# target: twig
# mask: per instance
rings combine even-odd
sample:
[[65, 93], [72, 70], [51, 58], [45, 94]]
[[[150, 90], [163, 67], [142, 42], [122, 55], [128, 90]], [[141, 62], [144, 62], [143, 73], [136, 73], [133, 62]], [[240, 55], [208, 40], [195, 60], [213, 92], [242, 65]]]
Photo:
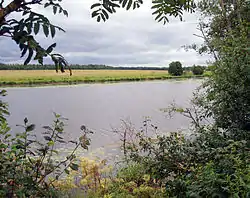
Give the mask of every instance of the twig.
[[201, 38], [205, 40], [206, 39], [202, 36], [197, 34], [192, 34], [195, 36]]
[[217, 56], [215, 51], [213, 47], [211, 46], [209, 41], [205, 34], [204, 30], [201, 23], [199, 23], [199, 26], [198, 31], [199, 29], [202, 34], [203, 38], [207, 44], [209, 48], [213, 54], [216, 61], [220, 60], [219, 59], [218, 56]]

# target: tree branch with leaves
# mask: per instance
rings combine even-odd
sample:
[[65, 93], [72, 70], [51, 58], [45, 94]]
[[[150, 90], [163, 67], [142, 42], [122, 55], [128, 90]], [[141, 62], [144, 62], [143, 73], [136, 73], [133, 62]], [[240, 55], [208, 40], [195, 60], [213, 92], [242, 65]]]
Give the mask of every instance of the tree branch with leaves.
[[[69, 67], [66, 60], [64, 59], [62, 55], [53, 53], [54, 48], [56, 47], [56, 42], [46, 48], [42, 47], [35, 37], [42, 29], [45, 37], [51, 36], [53, 39], [55, 36], [57, 31], [61, 31], [65, 32], [62, 28], [51, 23], [47, 17], [43, 15], [33, 11], [32, 6], [36, 5], [41, 6], [45, 9], [46, 8], [52, 7], [53, 12], [54, 14], [61, 13], [66, 16], [68, 16], [68, 12], [62, 8], [60, 4], [61, 0], [46, 1], [42, 0], [35, 0], [29, 1], [19, 0], [15, 0], [10, 3], [5, 7], [3, 6], [4, 0], [1, 1], [0, 18], [0, 36], [8, 37], [12, 39], [19, 47], [21, 52], [21, 57], [27, 55], [24, 64], [28, 64], [32, 59], [38, 61], [38, 63], [43, 64], [44, 58], [49, 56], [56, 66], [56, 72], [59, 68], [63, 72], [65, 71], [64, 67]], [[19, 12], [21, 15], [20, 20], [14, 18], [9, 15], [15, 12]], [[70, 72], [71, 75], [71, 69]]]
[[[159, 22], [163, 22], [163, 24], [165, 24], [170, 21], [169, 20], [169, 16], [179, 17], [181, 21], [182, 19], [183, 13], [184, 11], [192, 13], [195, 10], [196, 6], [194, 1], [192, 0], [173, 1], [169, 0], [152, 0], [152, 6], [151, 8], [153, 12], [151, 14], [155, 16], [155, 20]], [[97, 19], [98, 22], [108, 20], [110, 14], [116, 13], [117, 8], [124, 8], [127, 10], [140, 8], [143, 3], [143, 0], [102, 0], [92, 5], [91, 8], [93, 10], [92, 15], [92, 17]]]

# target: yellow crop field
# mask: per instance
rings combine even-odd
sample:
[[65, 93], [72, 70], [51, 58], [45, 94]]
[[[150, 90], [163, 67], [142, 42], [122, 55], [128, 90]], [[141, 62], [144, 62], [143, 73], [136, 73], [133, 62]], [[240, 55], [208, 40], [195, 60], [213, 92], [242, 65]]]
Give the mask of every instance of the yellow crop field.
[[68, 70], [64, 73], [59, 72], [57, 73], [53, 70], [0, 70], [0, 85], [29, 84], [35, 84], [58, 83], [69, 83], [90, 82], [94, 82], [117, 81], [128, 81], [137, 80], [158, 79], [163, 79], [169, 76], [167, 71], [146, 70], [73, 70], [73, 74], [74, 75], [70, 76]]
[[202, 76], [195, 76], [190, 73], [186, 73], [181, 76], [170, 76], [166, 70], [73, 70], [73, 74], [74, 75], [70, 76], [68, 70], [64, 73], [58, 72], [57, 74], [55, 70], [0, 70], [0, 86], [14, 86], [37, 85], [64, 84], [90, 83], [101, 82], [110, 82], [129, 81], [152, 80], [177, 79], [181, 79], [197, 77], [202, 77], [207, 76], [206, 73]]

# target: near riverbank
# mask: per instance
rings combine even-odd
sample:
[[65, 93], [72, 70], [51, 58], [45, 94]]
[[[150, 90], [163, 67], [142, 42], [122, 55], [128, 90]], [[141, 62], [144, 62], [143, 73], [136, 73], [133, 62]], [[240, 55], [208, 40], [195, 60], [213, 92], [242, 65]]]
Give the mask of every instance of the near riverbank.
[[91, 83], [113, 82], [132, 81], [155, 80], [177, 79], [200, 78], [204, 77], [209, 76], [209, 73], [205, 73], [204, 75], [194, 76], [191, 72], [185, 74], [181, 76], [172, 76], [167, 73], [167, 71], [147, 70], [74, 70], [71, 77], [68, 72], [62, 73], [57, 73], [52, 70], [0, 70], [0, 86], [4, 87], [7, 86], [28, 86], [51, 85], [63, 85], [68, 84]]

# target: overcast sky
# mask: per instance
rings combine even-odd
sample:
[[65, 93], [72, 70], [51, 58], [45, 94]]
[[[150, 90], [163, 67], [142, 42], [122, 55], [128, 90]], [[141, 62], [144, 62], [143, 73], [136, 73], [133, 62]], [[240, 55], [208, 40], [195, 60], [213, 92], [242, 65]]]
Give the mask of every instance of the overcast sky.
[[[151, 5], [151, 1], [145, 0], [141, 8], [136, 10], [126, 11], [120, 8], [117, 13], [111, 16], [107, 22], [103, 23], [97, 23], [96, 20], [91, 18], [91, 13], [90, 6], [99, 0], [64, 0], [63, 7], [67, 9], [69, 13], [69, 18], [60, 15], [54, 16], [49, 8], [43, 12], [54, 24], [63, 27], [67, 33], [58, 33], [54, 40], [46, 38], [40, 34], [38, 38], [42, 45], [46, 47], [54, 42], [57, 42], [56, 52], [61, 53], [67, 59], [70, 64], [102, 64], [118, 66], [166, 66], [173, 61], [181, 61], [184, 66], [189, 66], [195, 64], [200, 64], [204, 65], [209, 58], [206, 56], [199, 56], [196, 52], [192, 51], [187, 52], [180, 46], [196, 43], [202, 43], [201, 39], [194, 36], [193, 33], [198, 33], [196, 29], [198, 21], [198, 14], [185, 14], [183, 23], [176, 19], [171, 19], [169, 23], [165, 25], [155, 22], [150, 9]], [[20, 53], [18, 47], [13, 42], [4, 37], [0, 37], [0, 62], [10, 63], [13, 62], [20, 63]], [[41, 12], [41, 8], [36, 10]]]

